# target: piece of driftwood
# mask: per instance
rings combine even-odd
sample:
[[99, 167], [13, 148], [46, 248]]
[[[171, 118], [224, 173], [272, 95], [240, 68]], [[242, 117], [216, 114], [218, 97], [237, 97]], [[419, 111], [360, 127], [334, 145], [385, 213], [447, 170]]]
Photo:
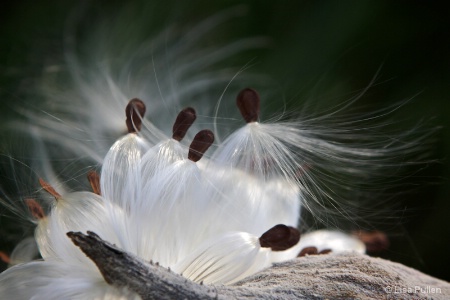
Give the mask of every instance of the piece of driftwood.
[[400, 264], [381, 259], [358, 254], [322, 255], [307, 256], [279, 264], [256, 274], [230, 286], [218, 285], [203, 285], [192, 282], [173, 272], [154, 263], [145, 262], [135, 256], [122, 251], [91, 232], [87, 234], [71, 232], [67, 234], [72, 240], [98, 267], [106, 282], [117, 287], [125, 287], [141, 296], [142, 299], [244, 299], [248, 298], [267, 299], [450, 299], [450, 284]]

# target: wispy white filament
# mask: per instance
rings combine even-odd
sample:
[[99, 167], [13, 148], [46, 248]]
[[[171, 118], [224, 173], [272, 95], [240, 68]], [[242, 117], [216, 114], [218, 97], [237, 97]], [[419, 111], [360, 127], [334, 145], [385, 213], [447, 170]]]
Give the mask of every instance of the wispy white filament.
[[[147, 261], [152, 260], [194, 281], [209, 284], [232, 284], [269, 266], [273, 263], [295, 258], [303, 247], [315, 246], [320, 250], [364, 252], [364, 244], [340, 232], [320, 231], [306, 235], [290, 248], [279, 251], [261, 245], [260, 236], [279, 223], [295, 228], [299, 227], [301, 207], [306, 207], [314, 212], [314, 207], [333, 208], [335, 213], [352, 214], [339, 205], [339, 197], [332, 184], [348, 189], [381, 174], [384, 166], [397, 166], [395, 158], [415, 153], [418, 140], [411, 141], [400, 136], [394, 139], [366, 135], [374, 128], [361, 121], [339, 120], [332, 112], [322, 117], [272, 122], [258, 119], [240, 123], [241, 127], [235, 130], [228, 122], [235, 121], [237, 114], [230, 113], [232, 105], [223, 105], [232, 117], [212, 119], [215, 98], [207, 91], [216, 86], [225, 86], [232, 75], [226, 70], [202, 70], [242, 50], [260, 44], [260, 39], [236, 41], [221, 49], [197, 49], [196, 44], [212, 27], [235, 13], [230, 11], [207, 20], [182, 39], [173, 28], [129, 53], [128, 62], [117, 72], [114, 67], [115, 57], [102, 57], [105, 38], [97, 32], [93, 33], [101, 46], [92, 53], [93, 66], [79, 58], [72, 47], [67, 51], [67, 64], [73, 87], [68, 91], [44, 84], [43, 89], [49, 103], [42, 105], [46, 117], [26, 109], [21, 112], [32, 124], [14, 123], [19, 129], [24, 129], [39, 141], [37, 151], [44, 160], [40, 175], [48, 178], [62, 196], [52, 200], [48, 215], [36, 221], [35, 240], [43, 260], [17, 265], [0, 275], [0, 298], [29, 299], [132, 299], [133, 293], [106, 285], [96, 266], [65, 236], [68, 231], [93, 231], [103, 239]], [[78, 158], [85, 168], [101, 164], [100, 195], [85, 191], [71, 192], [68, 184], [58, 180], [57, 175], [71, 168], [51, 166], [49, 155], [53, 158]], [[189, 160], [190, 144], [195, 133], [207, 127], [213, 127], [225, 139], [216, 141], [200, 161]], [[170, 130], [178, 110], [189, 104], [195, 106], [201, 120], [194, 123], [185, 138], [179, 141], [171, 137]], [[149, 117], [142, 119], [142, 131], [126, 133], [124, 110], [128, 100], [140, 96], [148, 107]], [[32, 243], [29, 251], [25, 251], [27, 242], [23, 242], [13, 257], [29, 260], [34, 256]], [[230, 90], [221, 101], [236, 102]], [[177, 62], [177, 68], [166, 70], [166, 61]], [[327, 123], [330, 119], [339, 121], [334, 127]]]

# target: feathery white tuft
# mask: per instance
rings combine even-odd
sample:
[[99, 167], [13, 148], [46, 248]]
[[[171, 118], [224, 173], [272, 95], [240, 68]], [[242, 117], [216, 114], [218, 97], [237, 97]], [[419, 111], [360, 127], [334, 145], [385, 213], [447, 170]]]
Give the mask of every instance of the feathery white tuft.
[[[204, 67], [216, 63], [246, 48], [260, 44], [260, 39], [239, 41], [219, 50], [209, 51], [195, 47], [201, 36], [235, 12], [230, 11], [202, 22], [183, 43], [178, 43], [179, 33], [170, 31], [135, 50], [121, 71], [116, 73], [110, 56], [96, 62], [95, 68], [79, 60], [73, 48], [67, 54], [68, 69], [75, 85], [67, 92], [47, 92], [49, 105], [44, 108], [46, 118], [27, 109], [22, 112], [32, 124], [14, 123], [15, 127], [25, 130], [38, 140], [38, 151], [44, 159], [41, 175], [50, 178], [57, 192], [43, 186], [55, 198], [46, 217], [35, 212], [36, 222], [35, 240], [43, 260], [16, 265], [0, 275], [0, 298], [11, 297], [18, 299], [130, 299], [137, 296], [130, 292], [107, 285], [94, 263], [66, 238], [69, 231], [92, 231], [108, 242], [147, 261], [152, 260], [196, 282], [210, 284], [232, 284], [275, 263], [295, 258], [303, 247], [314, 246], [321, 250], [365, 252], [364, 244], [343, 233], [322, 231], [308, 234], [298, 241], [301, 207], [330, 206], [340, 214], [344, 209], [329, 183], [340, 184], [348, 180], [363, 180], [382, 173], [380, 166], [397, 166], [393, 159], [398, 155], [407, 155], [416, 151], [417, 141], [370, 138], [363, 129], [349, 129], [360, 123], [343, 121], [333, 127], [323, 127], [333, 114], [322, 117], [287, 121], [265, 122], [260, 115], [260, 98], [257, 92], [248, 88], [238, 94], [236, 103], [243, 119], [243, 126], [233, 132], [228, 124], [219, 124], [217, 113], [221, 102], [233, 102], [224, 91], [215, 109], [210, 105], [212, 97], [205, 91], [230, 79], [220, 71], [203, 71]], [[84, 168], [96, 163], [102, 165], [97, 192], [72, 192], [58, 177], [68, 166], [58, 169], [46, 155], [59, 158], [75, 157]], [[160, 61], [147, 53], [163, 54], [163, 61], [177, 61], [181, 65], [175, 70], [161, 70]], [[31, 260], [33, 252], [20, 245], [14, 260]], [[149, 118], [127, 100], [139, 96], [148, 109]], [[204, 122], [195, 122], [195, 111], [189, 107], [182, 111], [175, 121], [175, 113], [188, 103], [195, 106]], [[225, 138], [215, 140], [212, 132], [203, 128], [210, 126], [214, 128], [214, 134]], [[365, 142], [350, 143], [361, 136]], [[213, 124], [206, 118], [215, 115]], [[341, 184], [345, 189], [353, 184]]]

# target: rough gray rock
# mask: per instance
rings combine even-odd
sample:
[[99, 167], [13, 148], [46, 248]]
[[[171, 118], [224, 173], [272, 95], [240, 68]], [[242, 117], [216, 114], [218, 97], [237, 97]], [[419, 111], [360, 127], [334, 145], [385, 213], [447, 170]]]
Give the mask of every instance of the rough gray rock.
[[126, 287], [130, 290], [135, 292], [144, 299], [301, 299], [450, 299], [450, 284], [400, 264], [381, 259], [358, 254], [324, 255], [307, 256], [279, 264], [243, 280], [231, 286], [215, 285], [208, 286], [197, 284], [153, 263], [147, 263], [136, 257], [120, 250], [114, 246], [104, 241], [92, 232], [88, 232], [88, 236], [81, 233], [67, 233], [73, 242], [89, 257], [95, 262], [107, 282], [118, 287]]

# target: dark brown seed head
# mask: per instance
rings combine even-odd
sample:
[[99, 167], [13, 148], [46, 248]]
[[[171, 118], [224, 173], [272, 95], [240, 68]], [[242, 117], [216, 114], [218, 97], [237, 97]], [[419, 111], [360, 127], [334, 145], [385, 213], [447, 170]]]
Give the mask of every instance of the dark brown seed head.
[[142, 124], [142, 119], [144, 116], [146, 111], [146, 107], [142, 100], [135, 98], [130, 100], [125, 110], [126, 116], [126, 122], [127, 128], [129, 133], [134, 133], [141, 130]]
[[96, 171], [92, 170], [87, 173], [88, 180], [94, 193], [98, 195], [101, 195], [100, 182], [100, 176]]
[[201, 159], [204, 154], [214, 141], [214, 134], [209, 130], [203, 130], [199, 132], [198, 132], [194, 138], [194, 139], [191, 144], [189, 150], [188, 158], [192, 161], [196, 162]]
[[352, 233], [366, 245], [366, 251], [369, 253], [378, 253], [388, 249], [390, 245], [390, 242], [388, 236], [384, 233], [380, 231], [371, 231], [373, 232], [365, 231], [361, 231], [363, 230]]
[[11, 261], [10, 256], [5, 253], [6, 252], [0, 251], [0, 261], [2, 261], [7, 264], [11, 263]]
[[297, 257], [302, 257], [308, 255], [317, 255], [318, 253], [318, 249], [316, 247], [310, 246], [311, 247], [306, 247], [301, 250]]
[[44, 210], [43, 209], [38, 202], [34, 199], [28, 198], [30, 199], [25, 199], [25, 203], [33, 217], [38, 220], [43, 219], [45, 216]]
[[184, 109], [179, 113], [173, 126], [173, 134], [172, 138], [178, 141], [181, 141], [184, 137], [188, 130], [194, 122], [196, 119], [196, 113], [194, 109], [190, 107]]
[[331, 253], [332, 251], [333, 250], [326, 248], [328, 249], [321, 250], [318, 254], [322, 255]]
[[239, 93], [237, 97], [236, 103], [244, 119], [248, 123], [255, 122], [259, 119], [260, 103], [260, 98], [257, 92], [250, 88], [246, 88]]
[[264, 233], [259, 239], [261, 247], [266, 248], [270, 248], [274, 251], [283, 251], [288, 249], [292, 247], [298, 243], [300, 239], [300, 232], [296, 228], [280, 224], [273, 227]]
[[63, 197], [48, 183], [41, 178], [39, 178], [39, 182], [42, 188], [55, 198], [57, 200]]

